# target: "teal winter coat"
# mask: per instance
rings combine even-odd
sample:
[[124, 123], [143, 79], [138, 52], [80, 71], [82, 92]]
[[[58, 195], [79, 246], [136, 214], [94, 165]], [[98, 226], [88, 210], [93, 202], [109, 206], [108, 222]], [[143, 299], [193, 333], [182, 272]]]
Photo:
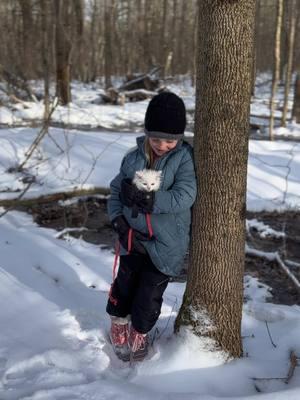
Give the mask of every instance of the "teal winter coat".
[[[154, 238], [150, 240], [141, 242], [147, 251], [154, 265], [163, 273], [172, 276], [178, 275], [181, 271], [188, 247], [190, 238], [191, 208], [196, 198], [196, 180], [191, 146], [183, 141], [179, 141], [176, 147], [155, 161], [153, 168], [162, 171], [162, 176], [160, 188], [155, 194], [154, 209], [151, 218]], [[122, 204], [119, 197], [121, 181], [126, 178], [132, 179], [136, 171], [147, 168], [147, 161], [144, 149], [145, 136], [137, 137], [137, 146], [126, 154], [122, 162], [119, 174], [111, 181], [111, 195], [108, 201], [108, 212], [110, 221], [120, 215], [124, 216], [131, 227], [143, 233], [148, 234], [147, 224], [145, 214], [139, 213], [136, 218], [132, 218], [132, 209], [127, 207]], [[126, 249], [121, 249], [121, 254], [127, 254]]]

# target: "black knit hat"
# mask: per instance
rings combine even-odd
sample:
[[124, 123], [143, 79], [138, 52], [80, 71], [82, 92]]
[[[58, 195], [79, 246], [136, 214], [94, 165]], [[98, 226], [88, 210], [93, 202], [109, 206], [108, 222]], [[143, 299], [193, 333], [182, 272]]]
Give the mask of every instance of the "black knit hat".
[[164, 139], [177, 140], [183, 137], [186, 124], [186, 111], [184, 103], [180, 97], [173, 93], [169, 92], [162, 92], [151, 99], [148, 106], [145, 117], [145, 132], [147, 136]]

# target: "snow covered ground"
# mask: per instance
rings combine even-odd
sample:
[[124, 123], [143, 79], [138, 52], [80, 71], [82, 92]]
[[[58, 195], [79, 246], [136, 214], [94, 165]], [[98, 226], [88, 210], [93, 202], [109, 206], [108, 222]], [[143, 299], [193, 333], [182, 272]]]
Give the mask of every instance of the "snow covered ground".
[[[214, 354], [207, 351], [205, 341], [197, 339], [186, 332], [177, 338], [172, 335], [173, 322], [181, 302], [184, 287], [183, 283], [171, 283], [166, 292], [161, 316], [157, 325], [159, 330], [151, 351], [151, 358], [138, 365], [130, 366], [116, 359], [107, 341], [108, 319], [105, 313], [105, 306], [111, 278], [113, 253], [75, 238], [57, 239], [57, 231], [38, 227], [33, 223], [30, 216], [17, 212], [10, 212], [1, 218], [0, 260], [0, 301], [2, 305], [0, 316], [0, 400], [118, 399], [177, 399], [259, 399], [267, 400], [300, 399], [300, 375], [297, 369], [289, 384], [285, 383], [289, 368], [290, 351], [300, 354], [299, 332], [300, 328], [300, 310], [298, 306], [289, 307], [264, 303], [264, 298], [269, 295], [268, 288], [249, 277], [245, 277], [245, 294], [248, 300], [244, 307], [242, 330], [246, 358], [225, 364], [222, 354]], [[258, 394], [257, 389], [267, 394]]]
[[[145, 111], [149, 100], [123, 104], [125, 105], [116, 105], [102, 104], [100, 95], [104, 92], [102, 82], [83, 83], [74, 81], [71, 85], [72, 101], [67, 107], [57, 106], [51, 118], [53, 123], [74, 127], [89, 128], [97, 128], [130, 131], [142, 129]], [[27, 101], [20, 103], [11, 104], [8, 98], [4, 93], [0, 91], [0, 98], [6, 106], [0, 107], [0, 125], [15, 126], [28, 126], [42, 120], [44, 113], [44, 105], [42, 100], [37, 102]], [[268, 126], [271, 83], [271, 76], [268, 72], [257, 76], [255, 94], [251, 101], [251, 122], [262, 127], [261, 136], [268, 138], [267, 126]], [[188, 122], [193, 126], [193, 115], [195, 108], [195, 89], [191, 84], [190, 77], [184, 76], [178, 78], [172, 83], [168, 83], [167, 88], [181, 96], [185, 103], [188, 113]], [[274, 137], [278, 136], [282, 137], [299, 138], [300, 133], [298, 127], [290, 121], [293, 98], [293, 87], [292, 85], [289, 95], [287, 118], [289, 122], [287, 128], [275, 128]], [[275, 114], [275, 126], [278, 126], [282, 113], [284, 93], [284, 87], [279, 85], [275, 99], [276, 107]], [[43, 85], [41, 81], [30, 83], [36, 93], [43, 97]], [[117, 88], [121, 82], [119, 77], [114, 83]], [[52, 97], [56, 86], [52, 83]]]
[[[42, 141], [37, 151], [25, 166], [25, 174], [8, 172], [13, 169], [25, 159], [25, 154], [38, 133], [38, 129], [28, 128], [0, 129], [0, 199], [16, 198], [28, 185], [28, 180], [32, 175], [36, 179], [24, 196], [28, 198], [52, 193], [72, 190], [76, 188], [88, 189], [96, 187], [108, 188], [110, 180], [117, 174], [123, 156], [129, 148], [135, 145], [136, 137], [141, 134], [128, 134], [116, 132], [107, 132], [68, 130], [52, 128]], [[248, 171], [248, 181], [247, 204], [248, 209], [253, 211], [270, 210], [299, 209], [300, 203], [300, 142], [281, 142], [257, 141], [251, 140]]]
[[[0, 219], [0, 400], [111, 400], [115, 399], [200, 400], [229, 399], [300, 400], [300, 370], [297, 366], [289, 383], [285, 383], [290, 366], [290, 351], [300, 357], [300, 307], [277, 305], [264, 302], [270, 295], [268, 288], [249, 276], [245, 276], [245, 303], [243, 313], [242, 329], [245, 357], [225, 364], [223, 355], [209, 352], [206, 341], [194, 337], [187, 331], [176, 337], [172, 333], [173, 323], [180, 305], [184, 288], [184, 283], [171, 283], [167, 289], [150, 357], [141, 364], [130, 366], [116, 359], [107, 340], [109, 321], [104, 310], [112, 276], [113, 255], [111, 251], [65, 235], [64, 240], [58, 239], [58, 232], [37, 226], [29, 215], [12, 210]], [[21, 174], [13, 171], [23, 160], [39, 129], [26, 127], [0, 129], [0, 200], [18, 197], [34, 176], [34, 181], [24, 196], [28, 198], [80, 188], [108, 187], [110, 179], [117, 173], [123, 154], [135, 144], [137, 133], [70, 130], [51, 128]], [[300, 142], [284, 142], [250, 141], [250, 152], [248, 172], [247, 206], [249, 210], [279, 210], [300, 209]], [[82, 89], [75, 93], [74, 102], [69, 109], [57, 109], [57, 119], [87, 126], [128, 127], [128, 121], [141, 126], [147, 102], [127, 104], [123, 107], [93, 105], [89, 102], [97, 93], [82, 85]], [[12, 122], [24, 123], [24, 118], [35, 120], [43, 108], [37, 105], [35, 110], [31, 103], [29, 108], [17, 107]], [[184, 93], [187, 107], [193, 108], [193, 98], [189, 87], [182, 87], [180, 94]], [[0, 106], [0, 124], [5, 114], [10, 119], [11, 111]], [[300, 136], [300, 125], [294, 125], [292, 129]], [[263, 235], [267, 227], [260, 226]]]

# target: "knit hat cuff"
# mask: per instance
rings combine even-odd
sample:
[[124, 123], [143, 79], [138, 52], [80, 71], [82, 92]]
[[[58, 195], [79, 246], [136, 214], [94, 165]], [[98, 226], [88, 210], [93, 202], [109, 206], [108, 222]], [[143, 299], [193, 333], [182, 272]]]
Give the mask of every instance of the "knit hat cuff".
[[146, 135], [149, 137], [162, 139], [171, 140], [178, 140], [183, 138], [184, 136], [184, 132], [181, 134], [175, 134], [163, 132], [155, 131], [149, 131], [145, 128], [144, 130]]

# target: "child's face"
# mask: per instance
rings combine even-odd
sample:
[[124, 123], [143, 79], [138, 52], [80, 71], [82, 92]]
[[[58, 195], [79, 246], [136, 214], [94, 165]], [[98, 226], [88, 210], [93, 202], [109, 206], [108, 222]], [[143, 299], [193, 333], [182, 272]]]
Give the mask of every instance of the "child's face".
[[176, 147], [178, 140], [166, 140], [164, 139], [152, 138], [150, 136], [149, 141], [150, 145], [152, 149], [157, 156], [161, 156]]

